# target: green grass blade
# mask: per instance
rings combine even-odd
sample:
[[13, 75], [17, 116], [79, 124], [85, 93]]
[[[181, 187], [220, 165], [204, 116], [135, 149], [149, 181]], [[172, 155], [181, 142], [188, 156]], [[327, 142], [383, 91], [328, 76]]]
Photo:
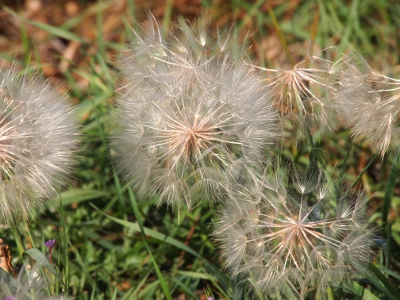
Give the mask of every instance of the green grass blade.
[[70, 295], [69, 294], [69, 289], [68, 289], [70, 281], [70, 274], [69, 261], [68, 240], [68, 228], [65, 219], [65, 214], [64, 209], [62, 205], [62, 197], [59, 197], [59, 203], [61, 219], [62, 228], [63, 228], [61, 243], [63, 253], [64, 261], [64, 275], [66, 290], [65, 288], [66, 296]]
[[383, 200], [382, 217], [383, 226], [386, 226], [389, 210], [391, 202], [394, 192], [397, 176], [398, 170], [399, 158], [400, 156], [398, 151], [393, 159], [393, 160], [386, 186], [384, 198]]
[[24, 20], [30, 24], [35, 26], [45, 31], [54, 36], [62, 38], [67, 40], [80, 42], [80, 43], [84, 44], [86, 42], [78, 36], [60, 27], [57, 27], [50, 25], [34, 21], [26, 20]]
[[171, 294], [169, 289], [156, 261], [148, 244], [146, 236], [144, 229], [142, 225], [142, 220], [138, 206], [135, 198], [131, 189], [128, 189], [129, 195], [130, 200], [134, 211], [135, 216], [137, 220], [142, 237], [143, 241], [148, 252], [149, 253], [159, 280], [160, 284], [165, 296], [167, 300], [172, 300]]
[[392, 276], [400, 281], [400, 274], [396, 272], [383, 267], [378, 267], [379, 270], [383, 273], [385, 273], [391, 276]]
[[82, 278], [86, 279], [91, 285], [94, 290], [98, 293], [100, 292], [100, 291], [95, 281], [92, 277], [90, 273], [89, 274], [88, 269], [77, 248], [70, 240], [68, 236], [67, 235], [68, 244], [65, 246], [70, 246], [76, 258], [76, 263], [80, 266], [81, 270]]
[[392, 239], [391, 235], [392, 235], [391, 225], [389, 222], [387, 225], [387, 235], [386, 252], [386, 258], [385, 265], [387, 269], [389, 269], [391, 264], [392, 252]]
[[355, 295], [359, 296], [359, 299], [368, 300], [379, 300], [379, 298], [373, 294], [369, 290], [364, 288], [364, 286], [362, 286], [356, 282], [354, 280], [352, 283], [352, 287], [350, 288], [349, 289], [350, 292], [355, 294]]
[[197, 272], [187, 271], [177, 271], [177, 273], [186, 277], [190, 277], [198, 279], [202, 279], [214, 281], [217, 279], [215, 277], [208, 274], [201, 273]]
[[358, 5], [359, 5], [359, 1], [358, 0], [354, 0], [352, 3], [346, 24], [344, 27], [344, 31], [341, 37], [338, 49], [343, 52], [344, 47], [348, 46], [352, 32], [354, 31], [354, 23], [356, 22]]
[[[98, 49], [99, 53], [97, 55], [101, 57], [105, 57], [105, 47], [103, 35], [103, 11], [98, 10], [96, 17], [97, 25], [97, 41]], [[98, 5], [101, 5], [103, 1], [101, 0], [97, 0]]]
[[57, 205], [66, 206], [70, 205], [74, 203], [78, 203], [96, 199], [104, 197], [109, 197], [109, 194], [107, 192], [99, 190], [93, 190], [87, 189], [89, 190], [81, 189], [70, 189], [60, 194], [60, 201], [54, 200], [46, 202], [46, 207], [48, 208], [52, 207], [56, 207]]
[[392, 300], [396, 300], [400, 299], [400, 293], [398, 289], [392, 285], [384, 275], [374, 264], [370, 263], [369, 265], [369, 269], [374, 273], [376, 277], [373, 276], [369, 274], [366, 275], [366, 278], [380, 291], [387, 297]]
[[18, 15], [17, 13], [10, 9], [4, 6], [4, 10], [11, 14], [19, 19], [23, 20], [25, 22], [35, 26], [45, 31], [54, 36], [56, 36], [67, 40], [76, 41], [81, 43], [85, 43], [85, 41], [78, 36], [71, 32], [61, 27], [58, 27], [47, 24], [34, 21], [26, 19]]
[[180, 287], [181, 287], [184, 292], [193, 299], [199, 300], [199, 297], [191, 291], [191, 289], [184, 284], [180, 280], [176, 278], [172, 278], [173, 281]]
[[378, 154], [374, 154], [376, 155], [372, 156], [370, 160], [363, 170], [362, 170], [358, 176], [351, 185], [349, 189], [350, 189], [350, 190], [354, 188], [354, 187], [361, 178], [363, 175], [369, 168], [378, 156]]
[[119, 288], [115, 287], [114, 292], [112, 298], [112, 300], [117, 300], [117, 295], [118, 289]]
[[[149, 236], [169, 244], [186, 252], [196, 257], [202, 261], [206, 267], [210, 269], [217, 279], [219, 283], [225, 291], [229, 294], [231, 290], [229, 279], [223, 274], [213, 265], [211, 263], [201, 256], [195, 251], [183, 243], [164, 234], [145, 227], [143, 227], [144, 233]], [[92, 204], [93, 207], [100, 212], [106, 217], [114, 221], [135, 231], [140, 231], [139, 225], [136, 223], [134, 223], [120, 219], [107, 215], [101, 211]]]
[[162, 22], [162, 30], [164, 30], [163, 34], [166, 34], [170, 24], [170, 20], [172, 12], [173, 6], [174, 1], [172, 0], [167, 0], [164, 12], [164, 14]]
[[143, 277], [139, 284], [131, 289], [125, 294], [121, 300], [125, 300], [138, 299], [137, 295], [142, 288], [145, 283], [152, 272], [151, 268]]
[[64, 286], [65, 286], [63, 281], [60, 275], [59, 275], [54, 267], [47, 258], [40, 250], [35, 248], [32, 248], [25, 251], [24, 254], [34, 259], [39, 266], [44, 267], [50, 271], [59, 281]]
[[77, 107], [77, 115], [81, 117], [83, 117], [88, 114], [92, 112], [97, 106], [104, 105], [107, 100], [111, 97], [111, 94], [101, 94], [96, 96], [89, 100], [84, 101], [78, 104]]

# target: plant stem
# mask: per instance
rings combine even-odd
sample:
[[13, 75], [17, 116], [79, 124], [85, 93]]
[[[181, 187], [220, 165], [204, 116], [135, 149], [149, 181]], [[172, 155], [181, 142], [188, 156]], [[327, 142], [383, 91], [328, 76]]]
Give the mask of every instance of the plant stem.
[[22, 242], [21, 236], [18, 229], [18, 224], [17, 224], [13, 226], [10, 226], [11, 231], [14, 237], [15, 241], [16, 242], [18, 251], [21, 258], [23, 261], [23, 254], [25, 251], [26, 250]]

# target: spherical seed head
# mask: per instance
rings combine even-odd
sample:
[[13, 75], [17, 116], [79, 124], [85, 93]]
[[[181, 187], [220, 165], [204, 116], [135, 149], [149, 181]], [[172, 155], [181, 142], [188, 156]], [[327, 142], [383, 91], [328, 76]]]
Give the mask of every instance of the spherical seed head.
[[113, 146], [116, 150], [119, 170], [143, 197], [157, 193], [161, 202], [179, 206], [184, 204], [189, 207], [197, 201], [208, 198], [214, 199], [223, 194], [226, 171], [230, 162], [240, 157], [246, 159], [251, 163], [256, 163], [267, 146], [275, 142], [278, 130], [277, 119], [271, 105], [265, 100], [268, 93], [257, 70], [246, 65], [243, 56], [229, 51], [227, 45], [233, 45], [229, 36], [223, 38], [220, 33], [217, 38], [205, 34], [207, 25], [203, 20], [192, 26], [182, 22], [166, 38], [162, 37], [157, 26], [152, 24], [143, 36], [138, 35], [129, 56], [124, 60], [123, 70], [125, 85], [118, 99], [118, 129], [113, 140]]
[[362, 57], [354, 51], [347, 55], [343, 55], [338, 61], [335, 66], [333, 74], [337, 84], [337, 91], [335, 98], [337, 110], [345, 126], [351, 128], [351, 133], [358, 141], [363, 140], [367, 142], [375, 153], [380, 153], [382, 157], [389, 150], [400, 146], [400, 81], [383, 75], [373, 71]]
[[364, 195], [351, 196], [345, 193], [336, 201], [336, 195], [322, 172], [318, 169], [308, 170], [307, 174], [294, 170], [289, 178], [277, 174], [256, 178], [251, 175], [253, 188], [249, 189], [249, 182], [231, 185], [229, 196], [231, 197], [226, 206], [219, 214], [219, 221], [216, 225], [214, 236], [221, 244], [221, 253], [226, 262], [226, 267], [235, 275], [248, 278], [254, 288], [273, 297], [283, 296], [305, 298], [311, 286], [315, 294], [322, 298], [326, 298], [326, 289], [330, 285], [346, 284], [352, 274], [361, 274], [366, 271], [369, 258], [371, 253], [372, 233], [368, 228], [364, 217], [365, 199]]
[[20, 75], [14, 67], [7, 70], [0, 70], [0, 223], [11, 223], [22, 218], [28, 219], [34, 208], [41, 208], [44, 201], [55, 195], [57, 189], [64, 185], [71, 169], [74, 164], [74, 154], [77, 142], [77, 131], [71, 107], [63, 96], [59, 95], [56, 90], [43, 80], [32, 75]]

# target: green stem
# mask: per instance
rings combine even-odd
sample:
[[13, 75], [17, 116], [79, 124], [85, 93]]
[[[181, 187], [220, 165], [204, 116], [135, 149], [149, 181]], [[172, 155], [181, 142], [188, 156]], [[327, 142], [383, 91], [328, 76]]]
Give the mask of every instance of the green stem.
[[329, 300], [335, 300], [332, 288], [330, 287], [328, 287], [327, 291], [327, 295]]
[[342, 169], [340, 173], [340, 178], [342, 178], [344, 174], [344, 168], [347, 164], [348, 159], [352, 150], [354, 145], [354, 141], [352, 140], [349, 148], [344, 159], [343, 160], [342, 164], [341, 165], [341, 169]]
[[167, 0], [164, 12], [164, 14], [162, 22], [162, 26], [163, 34], [165, 35], [167, 34], [170, 22], [170, 20], [173, 8], [174, 1], [172, 0]]
[[21, 258], [23, 261], [23, 254], [25, 251], [26, 250], [24, 246], [22, 241], [21, 236], [18, 229], [18, 223], [17, 225], [11, 226], [10, 227], [12, 233], [14, 237], [15, 241], [16, 242], [18, 251]]
[[129, 197], [133, 208], [136, 219], [139, 226], [143, 241], [152, 261], [155, 270], [158, 278], [160, 282], [161, 287], [167, 300], [172, 300], [172, 297], [166, 282], [156, 261], [148, 244], [145, 232], [144, 231], [142, 218], [135, 198], [131, 189], [131, 188], [128, 189], [129, 195]]
[[60, 210], [61, 220], [63, 228], [63, 232], [62, 241], [63, 239], [62, 246], [64, 247], [63, 252], [64, 256], [64, 260], [65, 268], [64, 266], [65, 276], [65, 291], [67, 298], [69, 294], [69, 266], [68, 245], [68, 228], [65, 221], [65, 217], [61, 196], [60, 199]]
[[[391, 260], [392, 255], [391, 254], [392, 247], [391, 232], [391, 225], [389, 222], [387, 225], [387, 237], [386, 252], [386, 256], [385, 265], [386, 269], [390, 270]], [[389, 277], [388, 275], [387, 273], [387, 277]]]
[[[25, 248], [22, 241], [20, 233], [18, 229], [18, 224], [17, 224], [13, 226], [10, 226], [11, 231], [14, 237], [15, 241], [17, 245], [18, 251], [22, 261], [23, 261], [25, 265], [26, 265], [23, 255], [26, 249]], [[35, 291], [31, 290], [31, 299], [34, 300], [36, 299]], [[30, 270], [29, 269], [25, 269], [29, 279], [29, 274]]]
[[366, 167], [364, 168], [354, 182], [351, 184], [350, 189], [353, 189], [355, 185], [356, 185], [359, 180], [372, 164], [374, 162], [378, 155], [376, 153], [370, 160]]
[[397, 152], [394, 157], [392, 163], [392, 164], [386, 186], [384, 198], [383, 200], [382, 217], [383, 228], [385, 228], [388, 218], [389, 211], [395, 188], [396, 184], [396, 180], [399, 167], [398, 167], [400, 156], [400, 152]]

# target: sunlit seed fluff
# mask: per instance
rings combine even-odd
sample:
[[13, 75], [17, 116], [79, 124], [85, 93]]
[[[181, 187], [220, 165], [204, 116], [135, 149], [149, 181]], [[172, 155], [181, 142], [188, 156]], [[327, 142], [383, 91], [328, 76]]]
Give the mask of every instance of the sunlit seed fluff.
[[222, 255], [228, 268], [234, 276], [239, 276], [245, 282], [250, 282], [250, 286], [260, 293], [279, 299], [283, 296], [287, 298], [302, 299], [313, 296], [324, 300], [327, 296], [327, 287], [332, 286], [344, 286], [354, 274], [360, 276], [366, 271], [368, 262], [371, 255], [372, 232], [368, 227], [364, 214], [366, 198], [363, 194], [355, 195], [344, 193], [337, 199], [337, 195], [321, 170], [315, 168], [304, 173], [294, 170], [289, 177], [274, 173], [256, 178], [250, 171], [248, 180], [244, 179], [246, 174], [242, 172], [240, 183], [234, 182], [230, 184], [229, 195], [230, 199], [226, 203], [226, 207], [218, 213], [218, 221], [215, 226], [214, 237], [220, 242]]
[[209, 33], [206, 20], [201, 20], [193, 25], [182, 22], [174, 27], [172, 32], [163, 37], [156, 24], [150, 20], [150, 27], [141, 35], [135, 33], [136, 39], [123, 62], [124, 85], [117, 99], [117, 114], [118, 129], [111, 144], [116, 150], [116, 162], [125, 179], [134, 187], [141, 197], [158, 194], [159, 202], [178, 207], [184, 205], [190, 208], [197, 200], [214, 199], [223, 194], [227, 168], [231, 162], [239, 158], [246, 159], [249, 164], [256, 163], [267, 148], [276, 141], [278, 134], [277, 117], [271, 104], [267, 102], [268, 92], [258, 71], [246, 64], [238, 46], [234, 44], [230, 36], [219, 33]]
[[352, 135], [358, 140], [363, 140], [367, 142], [375, 153], [380, 153], [382, 157], [390, 148], [400, 147], [400, 81], [380, 74], [372, 70], [364, 59], [358, 53], [354, 52], [348, 55], [344, 55], [335, 65], [333, 73], [337, 82], [337, 92], [335, 98], [336, 106], [339, 114], [345, 126], [351, 128]]
[[284, 120], [289, 118], [298, 131], [295, 135], [303, 136], [317, 129], [321, 130], [332, 130], [335, 124], [333, 116], [334, 112], [334, 108], [331, 102], [331, 96], [335, 91], [331, 85], [330, 76], [330, 69], [333, 63], [329, 60], [310, 54], [304, 59], [291, 66], [283, 66], [279, 69], [258, 68], [263, 71], [267, 85], [270, 89], [270, 97], [275, 106]]
[[72, 109], [66, 98], [62, 96], [47, 82], [33, 75], [19, 74], [15, 68], [0, 70], [0, 224], [9, 223], [22, 219], [28, 219], [35, 208], [41, 208], [44, 201], [55, 195], [57, 190], [65, 184], [74, 161], [77, 142], [77, 129]]

